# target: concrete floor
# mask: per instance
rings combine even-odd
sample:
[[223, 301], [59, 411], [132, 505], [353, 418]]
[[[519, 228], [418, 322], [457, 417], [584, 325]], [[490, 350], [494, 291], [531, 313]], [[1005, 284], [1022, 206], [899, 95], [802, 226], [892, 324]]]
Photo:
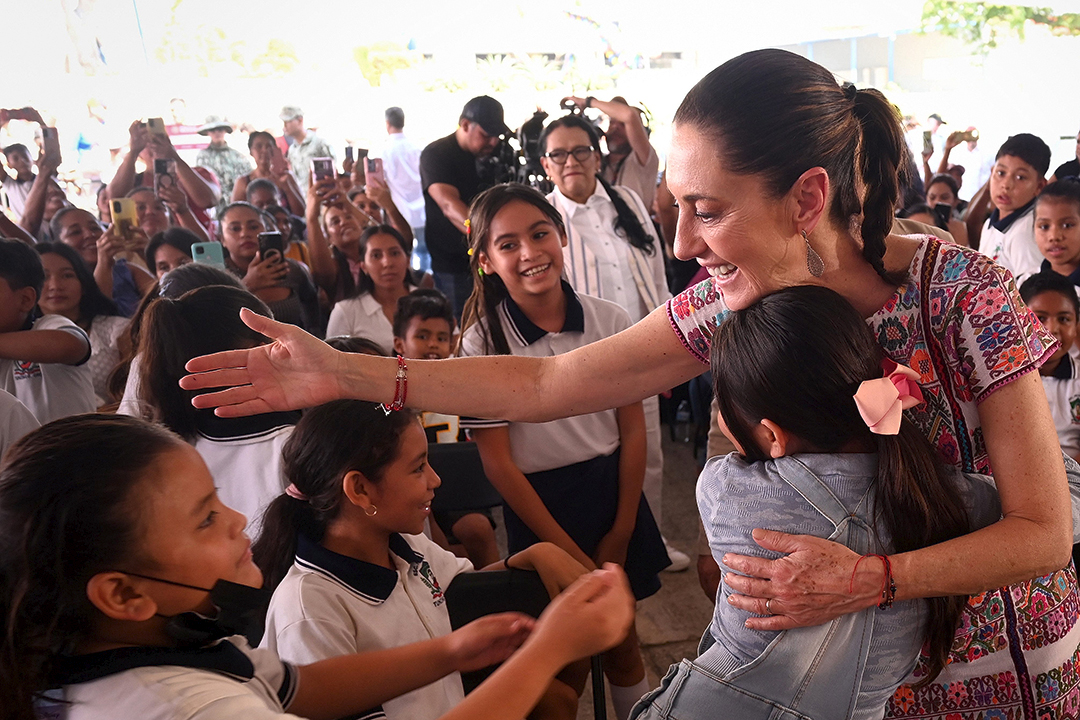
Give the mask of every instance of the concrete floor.
[[[663, 534], [673, 546], [691, 556], [691, 568], [680, 573], [661, 573], [662, 588], [657, 594], [638, 603], [636, 624], [641, 644], [650, 688], [656, 687], [670, 665], [686, 657], [695, 658], [697, 644], [712, 615], [713, 604], [699, 587], [696, 570], [697, 514], [694, 490], [698, 472], [690, 444], [671, 441], [665, 429], [664, 436], [665, 471], [663, 495], [664, 503]], [[579, 706], [578, 720], [589, 720], [594, 717], [591, 690], [588, 685]], [[615, 717], [609, 698], [607, 718], [611, 720]]]

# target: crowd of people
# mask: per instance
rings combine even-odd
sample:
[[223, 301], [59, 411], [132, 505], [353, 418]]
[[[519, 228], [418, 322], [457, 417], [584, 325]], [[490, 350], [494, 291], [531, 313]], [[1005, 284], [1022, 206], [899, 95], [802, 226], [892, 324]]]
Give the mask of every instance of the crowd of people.
[[[663, 171], [642, 112], [621, 98], [569, 97], [536, 139], [546, 189], [494, 181], [487, 169], [510, 131], [498, 99], [481, 95], [464, 104], [454, 131], [420, 149], [407, 138], [402, 108], [384, 111], [389, 141], [378, 159], [348, 148], [342, 163], [294, 105], [281, 109], [282, 130], [248, 133], [249, 158], [225, 142], [235, 127], [216, 115], [194, 130], [210, 140], [189, 165], [157, 117], [131, 122], [127, 150], [92, 212], [70, 203], [54, 177], [61, 160], [57, 135], [33, 108], [0, 110], [0, 121], [40, 125], [42, 147], [7, 146], [0, 223], [0, 608], [8, 628], [0, 644], [0, 704], [4, 717], [156, 717], [575, 718], [593, 655], [599, 653], [617, 718], [1069, 718], [1080, 712], [1080, 591], [1070, 553], [1080, 509], [1080, 297], [1080, 155], [1052, 171], [1048, 145], [1024, 132], [1000, 145], [985, 183], [960, 200], [965, 169], [949, 159], [963, 142], [973, 154], [977, 130], [923, 135], [922, 169], [898, 111], [877, 91], [838, 83], [826, 69], [786, 51], [745, 53], [709, 73], [682, 101]], [[692, 557], [715, 610], [699, 649], [650, 690], [634, 625], [633, 602], [658, 593], [664, 572], [686, 570]], [[710, 443], [697, 488], [701, 547], [684, 554], [663, 538], [661, 399], [688, 383]], [[543, 613], [530, 619], [486, 578], [502, 577], [515, 588], [538, 577]], [[490, 614], [456, 628], [454, 598], [478, 587]], [[503, 664], [467, 695], [460, 672]]]

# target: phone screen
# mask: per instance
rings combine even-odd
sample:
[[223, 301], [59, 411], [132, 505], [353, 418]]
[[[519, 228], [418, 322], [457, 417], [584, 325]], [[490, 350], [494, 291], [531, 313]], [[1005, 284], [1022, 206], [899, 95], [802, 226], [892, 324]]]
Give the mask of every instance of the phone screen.
[[259, 243], [259, 252], [262, 259], [267, 260], [275, 256], [282, 259], [284, 251], [284, 246], [282, 234], [276, 231], [260, 233], [258, 237]]

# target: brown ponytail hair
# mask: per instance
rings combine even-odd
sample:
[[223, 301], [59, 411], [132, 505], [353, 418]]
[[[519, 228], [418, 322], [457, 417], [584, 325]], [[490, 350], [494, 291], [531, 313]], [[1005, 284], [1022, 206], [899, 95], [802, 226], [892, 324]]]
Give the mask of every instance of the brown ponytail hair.
[[[816, 286], [796, 286], [765, 296], [755, 304], [731, 314], [717, 329], [712, 345], [711, 370], [722, 418], [750, 462], [769, 460], [753, 439], [751, 428], [766, 417], [808, 445], [811, 452], [835, 453], [855, 442], [878, 453], [874, 526], [887, 531], [893, 552], [904, 552], [935, 544], [970, 532], [970, 521], [958, 487], [950, 480], [935, 448], [906, 417], [897, 435], [873, 435], [861, 417], [853, 397], [861, 382], [882, 377], [882, 352], [866, 323], [846, 300], [832, 290]], [[927, 598], [928, 673], [919, 685], [931, 682], [944, 667], [966, 599], [962, 597]]]
[[675, 123], [690, 125], [714, 138], [723, 165], [736, 174], [760, 176], [774, 197], [783, 197], [803, 173], [816, 166], [825, 169], [832, 184], [831, 220], [862, 243], [862, 255], [885, 281], [899, 285], [906, 273], [888, 272], [882, 262], [900, 190], [900, 176], [905, 170], [904, 143], [899, 114], [878, 90], [839, 86], [830, 71], [797, 54], [777, 49], [763, 49], [742, 54], [713, 70], [687, 94], [675, 115]]

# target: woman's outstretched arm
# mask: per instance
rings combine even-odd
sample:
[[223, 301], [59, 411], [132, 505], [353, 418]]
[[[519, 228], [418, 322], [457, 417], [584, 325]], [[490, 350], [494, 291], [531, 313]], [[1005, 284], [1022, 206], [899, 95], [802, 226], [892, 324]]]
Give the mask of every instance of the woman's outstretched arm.
[[[630, 328], [613, 336], [562, 355], [542, 358], [503, 356], [475, 357], [428, 361], [408, 360], [408, 406], [437, 412], [516, 421], [539, 422], [622, 406], [669, 389], [701, 373], [702, 365], [681, 345], [662, 306]], [[296, 327], [280, 323], [244, 310], [240, 315], [246, 324], [274, 341], [270, 344], [246, 350], [230, 351], [193, 359], [186, 366], [191, 374], [180, 381], [185, 389], [228, 388], [197, 396], [192, 402], [198, 407], [217, 407], [217, 415], [230, 417], [310, 407], [341, 398], [391, 402], [395, 393], [396, 359], [340, 353]]]

